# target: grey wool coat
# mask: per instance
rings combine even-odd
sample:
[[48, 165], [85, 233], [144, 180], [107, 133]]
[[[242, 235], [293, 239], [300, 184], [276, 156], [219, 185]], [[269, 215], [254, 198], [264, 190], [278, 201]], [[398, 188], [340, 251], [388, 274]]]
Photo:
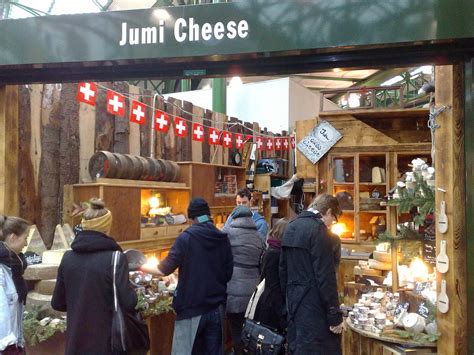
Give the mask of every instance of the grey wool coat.
[[265, 245], [260, 236], [255, 223], [251, 217], [241, 217], [233, 220], [230, 227], [227, 232], [233, 255], [234, 265], [232, 278], [227, 285], [227, 313], [244, 313], [251, 296], [260, 280], [260, 265], [261, 257], [265, 249]]

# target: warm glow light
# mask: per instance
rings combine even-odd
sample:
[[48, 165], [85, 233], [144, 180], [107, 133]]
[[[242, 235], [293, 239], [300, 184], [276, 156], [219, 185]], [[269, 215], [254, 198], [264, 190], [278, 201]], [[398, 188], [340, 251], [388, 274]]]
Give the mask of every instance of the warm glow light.
[[347, 229], [345, 224], [343, 223], [337, 223], [333, 225], [332, 225], [330, 229], [331, 229], [331, 233], [332, 232], [340, 237], [341, 237], [343, 233], [347, 232]]
[[353, 108], [360, 107], [360, 95], [355, 93], [351, 93], [349, 96], [348, 100], [348, 104], [350, 108]]
[[232, 87], [241, 86], [243, 83], [240, 77], [232, 77], [232, 78], [229, 83], [229, 87]]
[[152, 257], [148, 257], [147, 260], [146, 264], [150, 266], [157, 266], [159, 263], [159, 261], [157, 257], [153, 256]]
[[160, 202], [158, 197], [154, 196], [149, 199], [149, 202], [150, 208], [158, 208]]
[[411, 263], [410, 266], [410, 270], [412, 274], [414, 282], [415, 281], [422, 281], [428, 279], [428, 268], [426, 264], [419, 258], [414, 258]]

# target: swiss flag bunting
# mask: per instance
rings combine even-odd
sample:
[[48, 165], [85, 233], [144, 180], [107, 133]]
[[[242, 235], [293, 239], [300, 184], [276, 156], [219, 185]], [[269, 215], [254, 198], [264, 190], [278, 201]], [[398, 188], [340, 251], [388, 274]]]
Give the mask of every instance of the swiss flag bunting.
[[223, 132], [222, 143], [225, 148], [232, 148], [232, 133], [225, 131]]
[[273, 139], [271, 138], [267, 138], [266, 143], [266, 150], [269, 151], [273, 150]]
[[187, 125], [185, 120], [179, 117], [175, 117], [174, 121], [175, 125], [174, 124], [175, 130], [175, 134], [179, 137], [186, 137], [187, 135]]
[[242, 149], [244, 144], [243, 137], [243, 135], [241, 134], [236, 133], [235, 135], [236, 139], [235, 137], [236, 148], [238, 149]]
[[283, 150], [282, 149], [282, 139], [280, 138], [275, 138], [274, 143], [276, 152], [277, 151]]
[[245, 142], [252, 142], [253, 140], [253, 136], [251, 135], [246, 135], [245, 140]]
[[123, 117], [125, 114], [125, 100], [124, 96], [111, 90], [107, 90], [107, 112], [113, 115], [119, 116]]
[[283, 138], [283, 150], [289, 150], [289, 142], [288, 137], [284, 137], [286, 138]]
[[165, 133], [169, 131], [168, 130], [170, 125], [170, 119], [168, 114], [164, 112], [159, 110], [155, 110], [154, 125], [154, 129]]
[[79, 82], [76, 98], [79, 101], [90, 105], [95, 106], [97, 95], [97, 86], [95, 83], [85, 82], [81, 82], [80, 84]]
[[264, 149], [263, 138], [260, 136], [259, 135], [256, 139], [257, 146], [258, 150], [262, 150]]
[[146, 105], [138, 101], [134, 100], [133, 100], [131, 104], [130, 115], [130, 121], [133, 122], [143, 125], [146, 121]]
[[296, 143], [296, 141], [295, 136], [291, 136], [290, 138], [291, 142], [291, 146], [294, 150], [295, 149]]
[[193, 123], [192, 138], [192, 139], [196, 141], [203, 142], [204, 140], [204, 130], [203, 125], [202, 125], [198, 123]]
[[215, 129], [217, 128], [210, 127], [209, 128], [208, 133], [209, 131], [208, 139], [208, 143], [211, 145], [218, 145], [220, 144], [219, 139], [219, 130]]

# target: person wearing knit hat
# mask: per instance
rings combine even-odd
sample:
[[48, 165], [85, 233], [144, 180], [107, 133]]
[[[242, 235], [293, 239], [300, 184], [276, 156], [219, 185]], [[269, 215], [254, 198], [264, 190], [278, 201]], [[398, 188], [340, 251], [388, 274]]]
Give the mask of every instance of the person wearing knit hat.
[[96, 197], [89, 201], [89, 207], [82, 214], [82, 230], [78, 232], [71, 246], [72, 250], [65, 253], [59, 267], [57, 279], [51, 302], [53, 309], [63, 312], [67, 312], [68, 327], [65, 354], [111, 354], [112, 307], [114, 300], [112, 290], [112, 256], [115, 251], [120, 251], [116, 269], [116, 283], [117, 297], [120, 301], [120, 306], [123, 312], [134, 313], [137, 302], [137, 296], [130, 283], [128, 265], [127, 260], [120, 247], [114, 239], [109, 236], [112, 224], [112, 212], [105, 208], [105, 203]]
[[156, 266], [146, 265], [141, 266], [142, 271], [160, 276], [169, 275], [179, 268], [177, 291], [174, 296], [173, 307], [176, 313], [172, 351], [172, 355], [193, 354], [224, 354], [223, 342], [224, 309], [227, 298], [227, 282], [231, 279], [233, 270], [233, 260], [231, 247], [227, 235], [216, 228], [210, 218], [210, 209], [208, 204], [203, 198], [193, 198], [188, 207], [188, 217], [194, 223], [178, 236], [167, 257]]

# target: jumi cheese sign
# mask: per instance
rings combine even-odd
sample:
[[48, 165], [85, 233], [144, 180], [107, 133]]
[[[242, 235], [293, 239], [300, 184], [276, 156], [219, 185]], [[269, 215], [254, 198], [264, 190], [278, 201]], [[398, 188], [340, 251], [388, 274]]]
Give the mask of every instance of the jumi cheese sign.
[[[180, 43], [185, 42], [191, 42], [229, 39], [232, 40], [237, 38], [244, 39], [249, 35], [249, 23], [245, 20], [236, 21], [232, 20], [225, 23], [218, 21], [213, 24], [206, 22], [202, 24], [196, 23], [195, 19], [192, 17], [188, 19], [182, 18], [177, 19], [174, 24], [173, 36], [175, 41]], [[160, 44], [165, 42], [165, 35], [166, 21], [160, 18], [158, 26], [140, 27], [130, 27], [127, 22], [123, 22], [121, 28], [121, 38], [119, 44], [120, 46], [133, 45]]]

